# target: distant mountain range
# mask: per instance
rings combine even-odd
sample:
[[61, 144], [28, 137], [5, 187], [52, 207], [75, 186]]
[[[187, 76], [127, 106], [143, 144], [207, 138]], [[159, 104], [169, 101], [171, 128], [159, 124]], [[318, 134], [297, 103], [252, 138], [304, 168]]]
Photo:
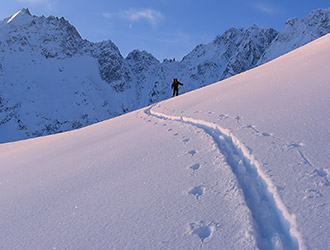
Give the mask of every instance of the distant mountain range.
[[93, 43], [83, 39], [75, 28], [63, 18], [32, 16], [28, 9], [23, 9], [0, 22], [0, 142], [7, 142], [66, 131], [78, 128], [128, 112], [168, 98], [171, 94], [170, 86], [172, 78], [176, 77], [185, 84], [185, 90], [190, 91], [224, 79], [258, 66], [301, 46], [330, 32], [330, 9], [320, 9], [312, 11], [308, 17], [288, 19], [282, 32], [255, 26], [245, 29], [232, 28], [217, 37], [209, 44], [199, 45], [180, 61], [170, 60], [159, 61], [152, 55], [145, 51], [133, 50], [125, 59], [111, 40]]

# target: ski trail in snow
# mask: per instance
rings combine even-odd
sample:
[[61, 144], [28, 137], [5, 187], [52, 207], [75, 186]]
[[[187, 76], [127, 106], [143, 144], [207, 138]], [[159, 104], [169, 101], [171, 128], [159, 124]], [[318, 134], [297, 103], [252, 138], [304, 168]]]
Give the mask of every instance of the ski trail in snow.
[[220, 151], [225, 157], [233, 172], [236, 176], [239, 184], [243, 192], [246, 203], [251, 212], [254, 226], [257, 243], [259, 249], [305, 249], [301, 235], [297, 228], [294, 215], [290, 214], [281, 200], [276, 188], [270, 179], [262, 171], [260, 165], [241, 142], [237, 138], [232, 135], [230, 131], [223, 128], [216, 124], [201, 120], [197, 120], [189, 117], [179, 116], [174, 116], [161, 113], [152, 110], [154, 105], [146, 109], [145, 112], [147, 115], [156, 117], [160, 119], [169, 120], [185, 123], [202, 129], [214, 139]]

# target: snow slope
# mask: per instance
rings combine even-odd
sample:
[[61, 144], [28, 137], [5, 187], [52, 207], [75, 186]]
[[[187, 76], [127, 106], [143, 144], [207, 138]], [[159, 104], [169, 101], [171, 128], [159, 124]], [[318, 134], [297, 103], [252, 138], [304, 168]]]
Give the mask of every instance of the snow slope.
[[330, 232], [329, 178], [330, 168], [327, 157], [330, 153], [329, 140], [330, 108], [330, 34], [262, 66], [209, 86], [122, 116], [74, 131], [12, 143], [0, 144], [0, 202], [1, 234], [0, 249], [249, 249], [328, 249]]

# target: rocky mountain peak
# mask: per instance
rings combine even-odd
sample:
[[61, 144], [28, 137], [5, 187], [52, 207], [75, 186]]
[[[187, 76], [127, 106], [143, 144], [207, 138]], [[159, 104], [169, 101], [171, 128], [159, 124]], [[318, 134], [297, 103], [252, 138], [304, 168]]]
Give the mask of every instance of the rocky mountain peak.
[[64, 33], [63, 34], [68, 36], [73, 37], [77, 39], [82, 39], [79, 33], [73, 25], [72, 25], [63, 17], [60, 18], [52, 16], [50, 16], [45, 19], [48, 21], [44, 22], [47, 25], [54, 26], [55, 29], [60, 30]]
[[22, 14], [26, 14], [27, 15], [32, 16], [28, 8], [22, 8], [21, 11]]
[[318, 9], [311, 12], [308, 16], [300, 18], [290, 18], [286, 23], [284, 28], [277, 36], [272, 42], [270, 46], [266, 50], [264, 54], [260, 60], [259, 59], [258, 65], [262, 64], [271, 60], [286, 53], [310, 42], [317, 38], [326, 34], [330, 32], [330, 9]]
[[30, 11], [27, 9], [21, 9], [5, 21], [0, 23], [0, 33], [4, 34], [0, 38], [0, 42], [2, 42], [3, 46], [7, 46], [11, 48], [9, 53], [20, 53], [23, 51], [30, 52], [31, 55], [41, 55], [46, 58], [60, 58], [71, 57], [77, 53], [82, 45], [83, 41], [75, 27], [62, 17], [60, 18], [51, 16], [47, 18], [43, 16], [39, 17], [31, 15]]
[[32, 19], [32, 16], [30, 12], [27, 8], [24, 8], [18, 11], [10, 17], [6, 19], [5, 19], [7, 24], [22, 25], [26, 24], [28, 22]]
[[286, 23], [286, 28], [295, 28], [293, 29], [301, 28], [301, 26], [309, 27], [314, 28], [318, 27], [327, 28], [330, 26], [330, 8], [328, 9], [317, 9], [311, 12], [308, 16], [300, 18], [290, 18]]
[[152, 65], [159, 64], [159, 62], [152, 54], [145, 51], [135, 50], [134, 50], [128, 54], [125, 60], [130, 64], [133, 65], [138, 65], [138, 63], [141, 67], [141, 64], [145, 64], [147, 67]]

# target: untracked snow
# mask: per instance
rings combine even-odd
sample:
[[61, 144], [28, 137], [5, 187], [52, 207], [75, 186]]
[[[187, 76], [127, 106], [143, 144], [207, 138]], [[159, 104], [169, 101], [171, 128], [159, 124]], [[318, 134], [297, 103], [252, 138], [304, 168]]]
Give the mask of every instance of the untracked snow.
[[1, 234], [0, 249], [277, 249], [328, 249], [330, 233], [329, 177], [330, 133], [330, 34], [303, 47], [259, 67], [218, 83], [122, 116], [74, 131], [12, 143], [0, 144], [0, 201]]

